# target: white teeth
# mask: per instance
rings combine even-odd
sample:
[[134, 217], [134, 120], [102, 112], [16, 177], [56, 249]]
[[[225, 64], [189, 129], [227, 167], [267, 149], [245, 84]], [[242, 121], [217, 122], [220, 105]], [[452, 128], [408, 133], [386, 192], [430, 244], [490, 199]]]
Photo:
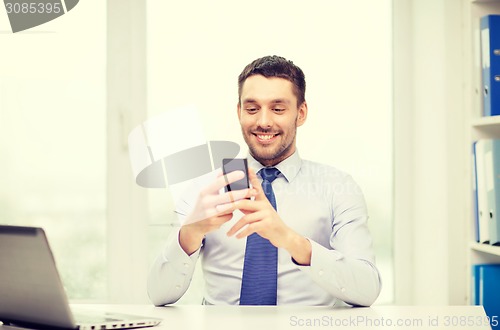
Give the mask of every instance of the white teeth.
[[257, 135], [259, 139], [264, 140], [269, 140], [275, 136], [273, 135]]

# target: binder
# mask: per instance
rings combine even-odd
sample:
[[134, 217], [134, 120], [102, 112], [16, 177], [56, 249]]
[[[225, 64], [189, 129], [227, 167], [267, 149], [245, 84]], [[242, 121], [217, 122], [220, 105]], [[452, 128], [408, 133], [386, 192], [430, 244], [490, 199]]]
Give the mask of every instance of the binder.
[[490, 235], [489, 231], [490, 221], [490, 215], [488, 203], [487, 185], [486, 181], [485, 164], [485, 144], [490, 140], [478, 140], [474, 145], [475, 149], [475, 176], [477, 200], [477, 232], [479, 236], [479, 240], [478, 242], [487, 244], [490, 243]]
[[499, 226], [500, 216], [498, 213], [500, 212], [500, 140], [496, 139], [486, 139], [484, 143], [484, 162], [486, 185], [488, 209], [489, 213], [489, 224], [488, 228], [489, 232], [490, 245], [500, 245], [500, 224]]
[[[500, 315], [500, 306], [499, 302], [500, 292], [500, 281], [498, 280], [500, 277], [500, 264], [481, 264], [473, 266], [472, 298], [471, 303], [483, 306], [488, 317], [492, 320], [494, 315], [497, 321]], [[500, 328], [498, 322], [490, 323], [493, 329], [497, 329]]]
[[480, 23], [481, 60], [482, 72], [483, 94], [483, 116], [489, 116], [500, 115], [500, 15], [488, 15], [481, 18]]
[[472, 279], [471, 288], [471, 298], [470, 300], [472, 305], [480, 305], [479, 300], [479, 290], [480, 278], [480, 274], [479, 270], [483, 265], [478, 264], [480, 265], [472, 265], [472, 272], [471, 281]]
[[476, 242], [480, 242], [479, 223], [479, 211], [478, 202], [477, 185], [477, 181], [476, 158], [476, 150], [477, 140], [472, 145], [472, 171], [473, 175], [472, 176], [473, 204], [474, 226], [474, 236]]

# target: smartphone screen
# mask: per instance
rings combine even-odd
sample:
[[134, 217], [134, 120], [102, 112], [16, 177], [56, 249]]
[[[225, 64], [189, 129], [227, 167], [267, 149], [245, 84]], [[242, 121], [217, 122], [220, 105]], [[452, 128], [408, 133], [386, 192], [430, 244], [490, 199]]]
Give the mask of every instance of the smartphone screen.
[[226, 186], [225, 189], [226, 192], [231, 191], [244, 189], [249, 188], [248, 171], [247, 159], [236, 158], [234, 159], [223, 159], [223, 174], [227, 174], [231, 172], [239, 170], [245, 172], [245, 177], [241, 179]]

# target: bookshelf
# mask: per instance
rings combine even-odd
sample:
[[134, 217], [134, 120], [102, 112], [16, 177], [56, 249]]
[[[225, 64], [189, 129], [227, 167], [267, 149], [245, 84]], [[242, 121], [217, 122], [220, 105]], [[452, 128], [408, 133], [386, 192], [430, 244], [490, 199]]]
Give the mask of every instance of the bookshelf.
[[[467, 129], [469, 134], [467, 149], [469, 156], [472, 142], [478, 139], [491, 138], [500, 138], [500, 116], [486, 117], [482, 117], [482, 84], [481, 79], [479, 25], [480, 17], [490, 14], [500, 14], [500, 0], [466, 0], [464, 3], [464, 17], [465, 37], [464, 44], [466, 50], [464, 54], [466, 63], [469, 63], [470, 70], [466, 75], [465, 79], [466, 87], [469, 92], [465, 93], [465, 102], [468, 113]], [[468, 248], [467, 286], [468, 290], [466, 294], [467, 302], [471, 304], [471, 266], [475, 264], [488, 263], [500, 263], [500, 247], [477, 243], [474, 238], [474, 222], [472, 192], [472, 181], [467, 192], [468, 196], [468, 213], [467, 222], [468, 234], [467, 238], [469, 242], [467, 246]], [[472, 158], [469, 159], [468, 173], [472, 173]]]
[[492, 258], [500, 257], [500, 247], [488, 245], [489, 244], [481, 244], [476, 242], [472, 242], [471, 244], [470, 242], [470, 249], [471, 249], [478, 252], [483, 253], [490, 255], [491, 255]]

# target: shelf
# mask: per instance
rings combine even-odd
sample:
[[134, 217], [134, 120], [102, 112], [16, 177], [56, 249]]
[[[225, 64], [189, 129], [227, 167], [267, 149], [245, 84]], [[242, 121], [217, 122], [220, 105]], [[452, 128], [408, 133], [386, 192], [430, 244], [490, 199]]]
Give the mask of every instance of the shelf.
[[[464, 21], [466, 34], [464, 43], [467, 54], [466, 59], [470, 70], [466, 78], [469, 88], [470, 93], [466, 96], [466, 107], [469, 117], [467, 128], [469, 131], [469, 142], [471, 143], [480, 139], [500, 139], [500, 116], [481, 116], [484, 101], [482, 92], [483, 88], [481, 77], [481, 73], [480, 18], [486, 15], [496, 15], [500, 14], [500, 0], [465, 0], [464, 5], [465, 12]], [[467, 273], [468, 281], [467, 283], [468, 289], [466, 293], [468, 303], [473, 303], [471, 296], [472, 289], [474, 285], [472, 278], [471, 266], [483, 264], [500, 264], [500, 246], [495, 246], [469, 241], [466, 245], [468, 249], [468, 266]], [[473, 237], [472, 233], [474, 221], [471, 216], [469, 220], [469, 237]], [[468, 213], [472, 214], [473, 203], [472, 198], [468, 197]], [[467, 193], [469, 197], [472, 189], [472, 182]], [[472, 157], [467, 160], [472, 164]], [[468, 170], [472, 172], [472, 170], [469, 166]]]
[[489, 116], [483, 117], [476, 118], [472, 121], [471, 126], [473, 130], [473, 139], [488, 138], [500, 138], [500, 116]]
[[[492, 255], [499, 256], [500, 258], [500, 246], [494, 246], [486, 244], [482, 244], [474, 242], [475, 243], [470, 243], [470, 248], [473, 250], [485, 253]], [[500, 260], [499, 258], [499, 262], [500, 264]]]
[[472, 5], [473, 4], [488, 3], [500, 3], [500, 0], [471, 0]]
[[500, 132], [500, 116], [484, 116], [486, 117], [481, 117], [477, 118], [472, 121], [472, 126], [476, 128], [488, 127], [493, 126], [498, 126], [499, 130], [499, 134]]

